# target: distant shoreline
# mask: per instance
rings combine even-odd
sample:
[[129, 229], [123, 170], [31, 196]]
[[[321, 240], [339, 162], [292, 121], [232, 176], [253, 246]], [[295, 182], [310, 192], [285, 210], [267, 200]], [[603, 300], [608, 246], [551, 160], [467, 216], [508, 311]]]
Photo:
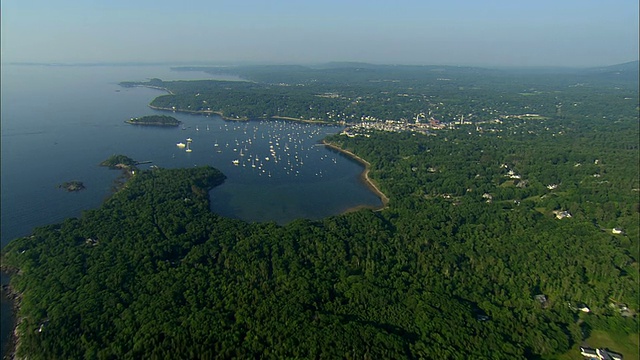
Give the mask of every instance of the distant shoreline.
[[[246, 117], [238, 118], [233, 118], [227, 117], [220, 111], [202, 110], [198, 111], [192, 110], [186, 110], [174, 108], [160, 107], [149, 104], [148, 106], [152, 109], [157, 110], [175, 112], [189, 113], [191, 114], [208, 115], [213, 114], [218, 115], [225, 120], [241, 121], [245, 121], [250, 120]], [[165, 87], [161, 87], [157, 86], [136, 84], [131, 87], [142, 87], [154, 89], [164, 91], [171, 95], [176, 95]]]
[[330, 125], [335, 123], [321, 120], [314, 120], [297, 118], [282, 116], [273, 116], [270, 118], [275, 119], [286, 120], [291, 121], [307, 123], [318, 124], [328, 124]]
[[[152, 109], [156, 110], [176, 112], [204, 115], [209, 115], [214, 114], [220, 116], [225, 120], [236, 121], [248, 121], [251, 119], [245, 116], [233, 118], [233, 117], [226, 117], [222, 111], [204, 110], [189, 110], [156, 106], [149, 104], [148, 106]], [[319, 124], [335, 124], [332, 122], [321, 120], [315, 120], [275, 115], [269, 118], [273, 119], [285, 120], [306, 123]], [[171, 95], [176, 95], [167, 88], [157, 86], [136, 84], [132, 87], [144, 87], [164, 91]], [[266, 117], [262, 117], [261, 119], [266, 119]]]
[[[377, 210], [384, 209], [388, 207], [389, 199], [373, 182], [369, 176], [371, 164], [367, 161], [350, 151], [343, 149], [336, 145], [323, 140], [322, 143], [326, 146], [339, 152], [344, 154], [362, 164], [366, 167], [361, 174], [361, 179], [369, 189], [375, 193], [379, 197], [382, 202], [382, 207], [372, 207]], [[356, 211], [362, 208], [367, 208], [369, 207], [360, 205], [346, 210], [345, 213], [348, 212]]]
[[135, 84], [137, 85], [125, 86], [121, 85], [121, 86], [126, 87], [142, 87], [154, 89], [164, 91], [171, 95], [176, 95], [173, 93], [168, 89], [164, 87], [155, 86], [149, 85], [145, 85]]
[[176, 112], [186, 113], [200, 115], [209, 115], [213, 114], [217, 115], [221, 117], [225, 120], [238, 121], [247, 121], [250, 119], [246, 117], [231, 118], [224, 115], [222, 111], [202, 110], [191, 110], [177, 109], [156, 106], [149, 104], [148, 106], [152, 109], [156, 110]]
[[[148, 106], [152, 109], [156, 110], [176, 112], [186, 113], [200, 115], [210, 115], [214, 114], [219, 116], [225, 120], [234, 121], [248, 121], [252, 119], [244, 116], [242, 117], [231, 117], [225, 116], [222, 111], [204, 110], [187, 110], [181, 109], [155, 106], [150, 104]], [[321, 120], [313, 120], [282, 116], [272, 116], [271, 119], [291, 121], [304, 123], [333, 125], [335, 123]], [[255, 119], [268, 119], [265, 117], [260, 118]]]

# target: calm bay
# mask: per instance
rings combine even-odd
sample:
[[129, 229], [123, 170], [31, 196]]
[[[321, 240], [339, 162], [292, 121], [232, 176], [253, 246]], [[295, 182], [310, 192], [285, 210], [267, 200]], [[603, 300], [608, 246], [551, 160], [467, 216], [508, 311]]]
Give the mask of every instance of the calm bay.
[[[283, 224], [298, 218], [317, 219], [337, 214], [358, 206], [379, 207], [382, 201], [359, 180], [364, 166], [318, 143], [323, 137], [340, 131], [341, 127], [270, 120], [241, 122], [226, 121], [217, 116], [205, 116], [176, 113], [170, 114], [183, 122], [184, 127], [170, 128], [127, 125], [124, 120], [145, 115], [167, 113], [150, 109], [147, 104], [163, 91], [145, 88], [122, 88], [117, 83], [121, 81], [139, 81], [154, 77], [166, 80], [211, 78], [207, 74], [196, 72], [174, 72], [164, 66], [50, 66], [2, 65], [1, 146], [1, 247], [15, 238], [28, 235], [34, 227], [57, 223], [69, 217], [80, 217], [83, 210], [97, 208], [111, 194], [113, 184], [119, 173], [97, 165], [112, 154], [124, 154], [139, 161], [151, 161], [151, 165], [170, 168], [210, 165], [219, 169], [228, 177], [225, 183], [210, 192], [212, 212], [252, 222], [272, 221]], [[3, 298], [1, 325], [2, 349], [6, 347], [12, 324], [10, 303]], [[87, 190], [69, 193], [56, 186], [69, 180], [82, 180]], [[177, 143], [188, 143], [191, 153]], [[2, 284], [9, 280], [3, 275]]]

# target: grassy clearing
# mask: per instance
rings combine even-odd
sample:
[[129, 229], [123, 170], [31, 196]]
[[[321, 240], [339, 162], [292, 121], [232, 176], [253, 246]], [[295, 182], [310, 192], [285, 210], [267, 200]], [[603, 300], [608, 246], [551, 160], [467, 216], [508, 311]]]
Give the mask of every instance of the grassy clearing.
[[501, 187], [508, 187], [515, 186], [514, 181], [515, 180], [508, 180], [499, 185]]
[[615, 335], [599, 330], [594, 330], [586, 341], [591, 347], [603, 348], [607, 348], [614, 352], [621, 353], [624, 357], [624, 359], [636, 359], [640, 358], [640, 354], [639, 347], [640, 343], [639, 338], [639, 334], [631, 334], [624, 336]]
[[[640, 343], [639, 338], [639, 334], [631, 334], [624, 336], [613, 335], [601, 330], [594, 330], [589, 338], [584, 341], [592, 348], [607, 348], [612, 351], [623, 355], [623, 359], [639, 359], [640, 357], [639, 347]], [[580, 353], [580, 345], [578, 344], [569, 351], [563, 354], [555, 356], [543, 357], [543, 359], [552, 360], [581, 360], [585, 359]]]

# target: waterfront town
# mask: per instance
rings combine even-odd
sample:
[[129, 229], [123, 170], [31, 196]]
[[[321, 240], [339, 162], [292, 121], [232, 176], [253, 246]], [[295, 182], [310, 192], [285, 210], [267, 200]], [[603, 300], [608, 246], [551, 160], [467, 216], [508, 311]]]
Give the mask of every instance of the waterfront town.
[[538, 114], [509, 115], [501, 116], [493, 120], [481, 121], [473, 121], [465, 120], [464, 115], [459, 116], [459, 118], [448, 122], [444, 122], [431, 117], [427, 119], [424, 113], [420, 113], [414, 120], [400, 119], [402, 120], [380, 120], [370, 116], [363, 116], [360, 122], [354, 124], [347, 127], [341, 134], [349, 137], [362, 136], [368, 137], [368, 133], [374, 130], [392, 132], [413, 132], [428, 135], [435, 135], [432, 131], [436, 130], [450, 129], [454, 129], [462, 125], [475, 125], [475, 130], [479, 132], [488, 131], [500, 131], [495, 129], [483, 129], [481, 125], [488, 124], [502, 124], [504, 119], [545, 119]]

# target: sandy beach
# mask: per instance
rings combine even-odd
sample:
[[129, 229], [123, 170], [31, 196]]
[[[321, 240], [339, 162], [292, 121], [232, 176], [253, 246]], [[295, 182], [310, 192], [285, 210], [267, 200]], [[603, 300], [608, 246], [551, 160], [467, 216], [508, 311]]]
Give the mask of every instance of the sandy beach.
[[[368, 177], [371, 166], [369, 162], [356, 155], [350, 151], [341, 148], [331, 143], [327, 142], [323, 140], [323, 144], [328, 147], [335, 150], [347, 155], [365, 166], [365, 169], [361, 175], [361, 177], [366, 186], [374, 192], [382, 200], [383, 206], [378, 210], [386, 208], [390, 199], [373, 183], [373, 181]], [[347, 212], [357, 210], [362, 207], [356, 207], [356, 208], [347, 210]]]

